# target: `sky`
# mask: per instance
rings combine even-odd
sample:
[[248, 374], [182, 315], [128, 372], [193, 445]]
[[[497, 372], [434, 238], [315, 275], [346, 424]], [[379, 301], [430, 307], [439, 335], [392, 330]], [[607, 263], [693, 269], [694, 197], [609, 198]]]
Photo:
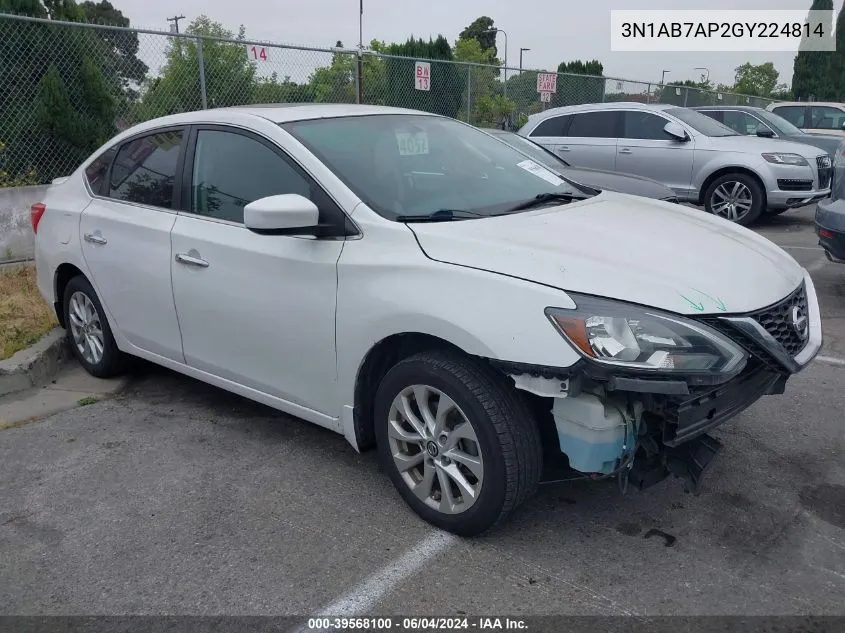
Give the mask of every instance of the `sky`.
[[[365, 44], [374, 38], [388, 42], [404, 41], [411, 35], [425, 38], [442, 34], [453, 42], [464, 27], [481, 15], [488, 15], [507, 35], [498, 36], [499, 57], [503, 58], [506, 37], [508, 66], [519, 66], [519, 48], [530, 48], [522, 54], [525, 69], [555, 69], [561, 61], [597, 59], [603, 63], [605, 76], [657, 83], [666, 69], [666, 80], [700, 79], [702, 72], [694, 67], [708, 67], [710, 80], [716, 83], [733, 84], [735, 67], [747, 62], [757, 64], [772, 61], [780, 73], [779, 83], [791, 84], [794, 53], [769, 53], [716, 52], [712, 53], [626, 53], [610, 51], [610, 10], [615, 9], [688, 9], [807, 10], [811, 0], [684, 0], [480, 0], [364, 0], [363, 37]], [[357, 46], [359, 27], [359, 0], [178, 0], [170, 2], [143, 0], [111, 0], [131, 21], [133, 27], [167, 30], [169, 17], [182, 14], [187, 18], [180, 23], [183, 30], [189, 21], [203, 13], [234, 31], [243, 23], [248, 39], [331, 48], [339, 40], [349, 47]], [[834, 0], [834, 9], [838, 12], [845, 0]]]

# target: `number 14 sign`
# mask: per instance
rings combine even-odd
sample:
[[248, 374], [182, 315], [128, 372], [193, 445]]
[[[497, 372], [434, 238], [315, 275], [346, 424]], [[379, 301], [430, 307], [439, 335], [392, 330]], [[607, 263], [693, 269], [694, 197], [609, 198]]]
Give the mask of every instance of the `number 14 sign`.
[[268, 49], [263, 46], [247, 45], [247, 50], [248, 58], [253, 61], [269, 61], [269, 53]]
[[417, 61], [415, 65], [415, 89], [419, 90], [428, 91], [430, 90], [430, 62], [425, 62]]

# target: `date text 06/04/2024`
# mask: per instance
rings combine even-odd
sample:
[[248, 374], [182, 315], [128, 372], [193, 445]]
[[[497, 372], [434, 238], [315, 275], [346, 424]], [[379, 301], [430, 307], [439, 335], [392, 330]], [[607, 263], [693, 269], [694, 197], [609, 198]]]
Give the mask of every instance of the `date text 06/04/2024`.
[[748, 37], [771, 38], [785, 38], [822, 37], [826, 36], [824, 24], [763, 22], [748, 23], [718, 22], [659, 22], [624, 22], [621, 26], [621, 34], [623, 38], [699, 38], [741, 38]]
[[400, 618], [382, 617], [316, 617], [308, 619], [307, 629], [311, 631], [374, 630], [413, 632], [417, 633], [425, 631], [466, 630], [511, 630], [515, 631], [528, 629], [526, 622], [520, 618], [498, 617], [404, 617]]

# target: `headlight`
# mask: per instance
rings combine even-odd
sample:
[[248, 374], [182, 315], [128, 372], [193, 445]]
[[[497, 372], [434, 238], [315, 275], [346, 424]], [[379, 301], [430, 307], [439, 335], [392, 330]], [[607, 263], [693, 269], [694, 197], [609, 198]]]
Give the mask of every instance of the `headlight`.
[[618, 302], [575, 295], [571, 296], [577, 307], [573, 309], [547, 308], [545, 313], [568, 341], [585, 356], [599, 363], [631, 369], [652, 371], [662, 373], [697, 374], [728, 374], [738, 372], [744, 367], [747, 355], [740, 347], [716, 331], [700, 323], [667, 313]]
[[808, 164], [807, 160], [803, 157], [797, 154], [787, 153], [764, 153], [762, 155], [765, 160], [771, 163], [784, 165], [803, 166], [807, 166]]

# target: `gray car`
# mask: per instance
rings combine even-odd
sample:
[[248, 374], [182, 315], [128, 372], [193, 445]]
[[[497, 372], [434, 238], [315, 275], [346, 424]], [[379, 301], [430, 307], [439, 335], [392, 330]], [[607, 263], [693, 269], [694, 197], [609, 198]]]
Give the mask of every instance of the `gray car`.
[[606, 171], [572, 166], [554, 153], [531, 140], [513, 132], [499, 129], [484, 129], [484, 131], [495, 136], [554, 172], [574, 182], [594, 189], [615, 191], [615, 192], [679, 203], [677, 195], [667, 186], [652, 179]]
[[774, 138], [801, 143], [819, 148], [834, 158], [839, 154], [841, 146], [845, 146], [845, 137], [840, 135], [805, 132], [784, 118], [768, 110], [751, 106], [702, 106], [692, 108], [708, 116], [741, 134], [769, 138]]
[[774, 212], [806, 205], [829, 195], [832, 173], [832, 159], [828, 153], [807, 144], [742, 135], [696, 110], [670, 105], [617, 102], [588, 104], [551, 109], [532, 115], [518, 133], [544, 146], [575, 166], [606, 170], [652, 178], [669, 186], [681, 200], [703, 206], [709, 212], [743, 225], [751, 225], [767, 210]]

